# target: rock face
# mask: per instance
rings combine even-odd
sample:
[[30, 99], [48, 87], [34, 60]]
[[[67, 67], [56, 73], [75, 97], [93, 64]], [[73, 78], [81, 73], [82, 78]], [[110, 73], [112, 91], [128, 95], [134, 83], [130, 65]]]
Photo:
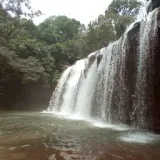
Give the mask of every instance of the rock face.
[[53, 88], [52, 87], [48, 87], [39, 85], [31, 85], [27, 84], [29, 85], [24, 85], [20, 90], [19, 96], [18, 96], [16, 101], [10, 106], [14, 108], [12, 109], [17, 109], [32, 110], [36, 110], [40, 111], [45, 110], [48, 106], [50, 98], [51, 97]]
[[156, 8], [160, 7], [160, 1], [158, 0], [151, 0], [148, 4], [147, 8], [146, 6], [147, 13], [148, 13], [155, 9]]
[[152, 0], [152, 10], [154, 10], [156, 8], [160, 7], [160, 0]]
[[160, 133], [160, 8], [159, 11], [157, 18], [158, 24], [157, 28], [158, 32], [156, 39], [151, 43], [153, 43], [155, 47], [152, 47], [151, 45], [151, 54], [154, 54], [154, 65], [155, 63], [154, 68], [154, 101], [152, 110], [153, 116], [153, 128], [155, 131]]
[[28, 110], [43, 110], [47, 108], [49, 103], [50, 98], [52, 94], [52, 92], [54, 88], [52, 87], [48, 87], [37, 84], [23, 84], [17, 81], [13, 84], [9, 83], [4, 86], [3, 86], [5, 91], [4, 91], [2, 96], [0, 98], [0, 109], [7, 109]]
[[[150, 34], [149, 43], [149, 53], [151, 58], [150, 60], [152, 64], [152, 69], [150, 73], [149, 71], [147, 76], [149, 80], [150, 79], [151, 79], [150, 83], [148, 80], [149, 91], [147, 91], [154, 94], [150, 94], [151, 98], [151, 105], [146, 114], [146, 115], [151, 122], [149, 123], [148, 128], [150, 130], [155, 132], [160, 133], [160, 9], [158, 9], [157, 20], [157, 25], [155, 30], [157, 34], [153, 37], [152, 34], [152, 28], [151, 30], [149, 34]], [[135, 80], [136, 74], [135, 69], [136, 71], [137, 62], [136, 62], [138, 57], [139, 51], [138, 52], [139, 41], [140, 23], [136, 23], [132, 29], [128, 32], [128, 42], [129, 46], [128, 47], [127, 62], [127, 73], [128, 71], [127, 78], [127, 83], [129, 86], [129, 97], [134, 94], [136, 79]], [[152, 1], [153, 9], [159, 7], [160, 5], [160, 1], [158, 0], [154, 0]], [[130, 99], [129, 104], [130, 107], [131, 105], [132, 107], [134, 102], [133, 99]], [[127, 108], [131, 111], [131, 107]]]

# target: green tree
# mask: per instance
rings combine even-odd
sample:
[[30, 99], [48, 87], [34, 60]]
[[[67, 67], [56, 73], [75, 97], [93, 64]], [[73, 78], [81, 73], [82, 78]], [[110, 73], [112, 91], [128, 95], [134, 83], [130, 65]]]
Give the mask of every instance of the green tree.
[[107, 10], [105, 11], [106, 19], [110, 19], [112, 22], [114, 29], [116, 33], [118, 39], [124, 33], [128, 25], [132, 23], [136, 18], [142, 5], [143, 5], [142, 2], [135, 0], [113, 0], [111, 4], [109, 6]]
[[109, 5], [108, 10], [105, 11], [105, 12], [107, 15], [109, 11], [110, 12], [116, 14], [125, 15], [129, 15], [133, 17], [135, 19], [137, 15], [138, 14], [140, 9], [142, 5], [142, 2], [135, 0], [113, 0], [111, 4]]
[[[21, 17], [24, 16], [30, 18], [34, 18], [32, 17], [41, 15], [41, 12], [39, 11], [35, 11], [31, 8], [30, 1], [28, 0], [1, 0], [0, 3], [0, 36], [4, 38], [7, 42], [14, 38], [18, 38], [22, 35], [20, 34], [24, 34], [23, 31], [24, 20], [21, 20]], [[31, 21], [30, 21], [28, 21], [28, 25], [30, 23], [31, 26]], [[10, 13], [12, 13], [12, 17], [11, 15]], [[32, 27], [34, 26], [32, 23]], [[25, 11], [26, 10], [28, 11]]]
[[30, 1], [31, 0], [1, 0], [0, 3], [0, 8], [3, 8], [5, 11], [10, 12], [16, 16], [16, 17], [20, 19], [22, 15], [23, 16], [27, 16], [31, 18], [32, 18], [36, 16], [38, 16], [42, 14], [41, 11], [37, 10], [39, 11], [34, 11], [31, 6]]
[[82, 28], [82, 26], [79, 21], [75, 20], [76, 19], [71, 19], [65, 16], [61, 16], [55, 17], [57, 16], [53, 16], [48, 18], [38, 26], [38, 34], [40, 39], [48, 43], [49, 44], [61, 43], [73, 38], [77, 35]]
[[89, 46], [90, 51], [94, 51], [103, 47], [105, 47], [111, 42], [115, 40], [115, 34], [113, 28], [112, 21], [108, 19], [105, 19], [107, 18], [103, 15], [100, 15], [97, 20], [96, 20], [92, 22], [88, 25], [87, 41], [87, 45]]

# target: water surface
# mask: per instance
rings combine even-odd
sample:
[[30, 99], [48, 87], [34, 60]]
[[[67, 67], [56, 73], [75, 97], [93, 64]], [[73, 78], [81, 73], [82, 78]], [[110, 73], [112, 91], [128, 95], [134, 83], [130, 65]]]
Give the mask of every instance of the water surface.
[[160, 160], [160, 136], [143, 131], [136, 130], [125, 126], [117, 125], [106, 124], [99, 122], [92, 121], [88, 122], [81, 120], [75, 117], [71, 117], [57, 116], [51, 113], [29, 112], [2, 112], [1, 110], [0, 117], [0, 160], [73, 160], [79, 160], [83, 159], [88, 160]]

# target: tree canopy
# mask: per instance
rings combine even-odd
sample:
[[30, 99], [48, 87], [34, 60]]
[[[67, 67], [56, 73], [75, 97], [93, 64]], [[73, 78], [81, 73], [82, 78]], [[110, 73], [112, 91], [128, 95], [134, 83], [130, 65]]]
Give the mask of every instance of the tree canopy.
[[66, 41], [69, 40], [73, 39], [79, 32], [82, 26], [80, 22], [74, 19], [71, 19], [65, 16], [52, 16], [48, 18], [38, 26], [38, 35], [41, 40], [45, 41], [50, 44], [61, 43]]

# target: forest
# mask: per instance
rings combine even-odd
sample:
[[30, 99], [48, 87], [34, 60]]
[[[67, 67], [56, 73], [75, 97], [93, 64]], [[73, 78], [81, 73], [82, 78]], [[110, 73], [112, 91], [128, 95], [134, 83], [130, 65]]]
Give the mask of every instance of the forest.
[[[54, 15], [46, 19], [38, 25], [34, 24], [33, 17], [40, 16], [44, 13], [32, 9], [31, 4], [29, 0], [2, 0], [0, 3], [0, 108], [22, 108], [30, 101], [31, 108], [36, 105], [40, 107], [42, 100], [43, 102], [43, 107], [47, 105], [53, 90], [64, 69], [73, 64], [78, 60], [86, 57], [92, 52], [100, 49], [100, 48], [108, 46], [108, 44], [120, 38], [130, 24], [135, 21], [140, 9], [143, 4], [136, 0], [113, 0], [112, 2], [106, 10], [103, 15], [99, 15], [96, 20], [91, 22], [86, 26], [77, 20], [75, 19], [64, 16], [60, 16]], [[26, 95], [31, 93], [31, 99], [26, 98]], [[34, 98], [36, 102], [32, 102]], [[45, 90], [44, 95], [42, 90]]]

